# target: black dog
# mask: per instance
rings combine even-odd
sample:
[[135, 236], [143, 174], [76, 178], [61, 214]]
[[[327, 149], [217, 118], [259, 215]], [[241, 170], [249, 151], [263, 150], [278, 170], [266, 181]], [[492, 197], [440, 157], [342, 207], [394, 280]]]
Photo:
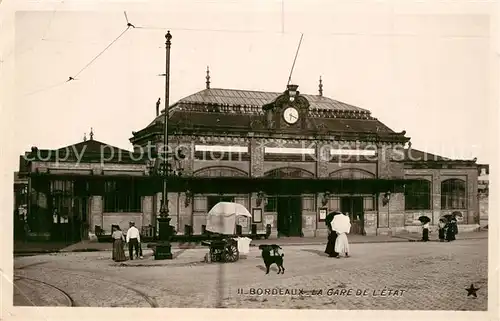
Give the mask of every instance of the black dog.
[[278, 267], [278, 274], [284, 274], [285, 269], [283, 266], [283, 259], [284, 255], [282, 252], [280, 255], [279, 251], [281, 247], [275, 244], [270, 245], [266, 245], [264, 244], [259, 246], [259, 249], [262, 250], [262, 256], [264, 263], [266, 267], [266, 274], [270, 273], [269, 272], [270, 266], [275, 263]]

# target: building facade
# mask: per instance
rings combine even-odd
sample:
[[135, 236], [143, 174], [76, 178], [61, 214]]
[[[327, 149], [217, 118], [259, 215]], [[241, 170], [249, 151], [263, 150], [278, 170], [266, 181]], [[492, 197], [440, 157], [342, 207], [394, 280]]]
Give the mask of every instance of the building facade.
[[[371, 115], [370, 111], [323, 96], [321, 88], [318, 95], [303, 95], [292, 84], [282, 93], [221, 89], [212, 89], [208, 88], [180, 100], [169, 108], [168, 139], [170, 174], [168, 181], [168, 206], [172, 224], [180, 234], [188, 225], [196, 235], [202, 233], [208, 210], [219, 201], [233, 201], [243, 204], [254, 216], [239, 222], [244, 233], [249, 232], [253, 223], [259, 231], [271, 224], [272, 236], [326, 236], [325, 214], [336, 209], [348, 213], [353, 225], [352, 232], [365, 235], [394, 234], [421, 230], [418, 216], [425, 215], [431, 218], [431, 224], [436, 225], [440, 216], [456, 211], [461, 211], [460, 230], [474, 229], [479, 226], [478, 167], [475, 160], [452, 160], [413, 149], [405, 131], [396, 133]], [[29, 178], [29, 216], [38, 236], [47, 238], [70, 233], [74, 239], [84, 238], [88, 230], [102, 229], [109, 234], [112, 223], [125, 227], [131, 219], [139, 226], [154, 227], [161, 204], [162, 177], [155, 174], [163, 151], [164, 111], [160, 113], [157, 105], [157, 116], [148, 126], [132, 134], [133, 151], [126, 151], [92, 139], [56, 150], [33, 149], [20, 158], [20, 174]]]
[[489, 165], [479, 165], [478, 168], [479, 175], [478, 178], [478, 196], [480, 224], [481, 228], [488, 228], [488, 223], [489, 191]]

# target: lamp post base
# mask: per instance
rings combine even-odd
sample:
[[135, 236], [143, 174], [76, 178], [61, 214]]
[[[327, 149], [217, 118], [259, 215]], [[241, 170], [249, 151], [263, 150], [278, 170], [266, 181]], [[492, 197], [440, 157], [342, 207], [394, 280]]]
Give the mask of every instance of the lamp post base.
[[170, 242], [160, 242], [156, 244], [155, 248], [155, 252], [154, 259], [157, 260], [173, 259], [173, 256], [171, 250], [171, 246]]
[[154, 256], [155, 260], [174, 259], [171, 251], [171, 247], [170, 238], [172, 234], [172, 228], [170, 225], [171, 218], [167, 217], [158, 217], [159, 229], [159, 241], [155, 245], [155, 254]]

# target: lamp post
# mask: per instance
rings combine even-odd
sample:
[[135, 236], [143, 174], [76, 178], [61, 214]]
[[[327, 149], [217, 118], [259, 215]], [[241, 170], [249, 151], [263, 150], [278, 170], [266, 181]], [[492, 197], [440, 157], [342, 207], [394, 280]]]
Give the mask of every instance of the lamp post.
[[171, 35], [169, 30], [165, 36], [166, 40], [166, 52], [165, 87], [165, 99], [164, 122], [164, 140], [162, 158], [163, 156], [161, 167], [160, 165], [163, 185], [161, 206], [158, 219], [159, 235], [159, 241], [156, 246], [155, 255], [155, 259], [172, 259], [173, 257], [171, 251], [171, 245], [169, 241], [172, 234], [172, 228], [170, 225], [171, 218], [169, 217], [168, 200], [168, 194], [167, 183], [169, 172], [169, 168], [168, 159], [169, 155], [168, 140], [168, 128], [169, 106], [169, 87], [170, 65], [170, 59]]

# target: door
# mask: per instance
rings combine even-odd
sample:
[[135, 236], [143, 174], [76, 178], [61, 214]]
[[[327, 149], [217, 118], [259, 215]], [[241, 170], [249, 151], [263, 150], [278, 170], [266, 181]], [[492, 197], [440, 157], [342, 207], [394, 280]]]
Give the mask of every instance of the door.
[[88, 197], [74, 197], [74, 205], [73, 214], [70, 218], [71, 232], [71, 240], [74, 242], [78, 242], [83, 239], [87, 239], [88, 235], [87, 213], [88, 205]]
[[52, 209], [51, 213], [52, 217], [52, 221], [51, 238], [55, 241], [69, 243], [71, 235], [70, 217], [72, 213], [71, 202], [71, 198], [66, 196], [61, 193], [54, 193], [52, 200]]
[[293, 196], [291, 197], [278, 197], [277, 203], [278, 223], [277, 229], [279, 236], [302, 236], [302, 200], [300, 196]]
[[364, 210], [363, 197], [354, 197], [348, 196], [350, 197], [341, 197], [341, 212], [349, 216], [351, 223], [351, 229], [350, 234], [360, 234], [364, 235]]

